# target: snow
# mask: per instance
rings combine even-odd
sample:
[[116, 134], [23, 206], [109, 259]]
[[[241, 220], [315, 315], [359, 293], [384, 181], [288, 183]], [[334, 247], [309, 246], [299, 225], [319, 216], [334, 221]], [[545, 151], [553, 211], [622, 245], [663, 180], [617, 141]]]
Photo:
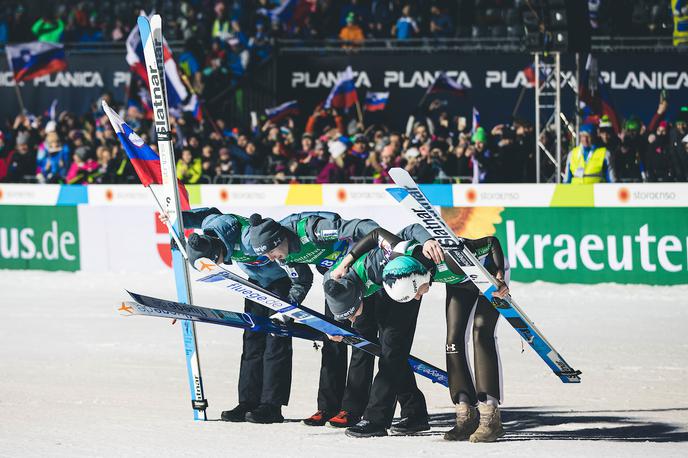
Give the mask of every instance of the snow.
[[[306, 427], [297, 421], [315, 412], [320, 354], [314, 351], [310, 342], [296, 341], [291, 403], [283, 411], [289, 422], [278, 425], [233, 424], [217, 421], [221, 411], [235, 406], [241, 331], [212, 325], [198, 325], [199, 348], [211, 422], [192, 422], [180, 327], [160, 318], [121, 317], [115, 312], [119, 301], [126, 299], [124, 288], [158, 297], [175, 298], [172, 273], [105, 274], [2, 271], [0, 277], [2, 320], [0, 324], [0, 456], [294, 456], [453, 456], [464, 454], [495, 456], [688, 456], [688, 405], [685, 381], [688, 377], [687, 303], [688, 286], [669, 287], [602, 285], [513, 284], [512, 290], [525, 310], [572, 366], [583, 371], [581, 385], [564, 385], [527, 346], [523, 352], [517, 333], [501, 321], [499, 335], [506, 398], [502, 408], [507, 436], [495, 444], [450, 443], [442, 440], [441, 434], [452, 425], [453, 411], [446, 388], [418, 379], [430, 408], [432, 431], [424, 436], [350, 439], [340, 429]], [[413, 350], [414, 354], [444, 368], [444, 290], [436, 285], [424, 300]], [[195, 285], [195, 303], [241, 311], [242, 302], [208, 285]], [[316, 283], [305, 304], [322, 310], [322, 294]]]

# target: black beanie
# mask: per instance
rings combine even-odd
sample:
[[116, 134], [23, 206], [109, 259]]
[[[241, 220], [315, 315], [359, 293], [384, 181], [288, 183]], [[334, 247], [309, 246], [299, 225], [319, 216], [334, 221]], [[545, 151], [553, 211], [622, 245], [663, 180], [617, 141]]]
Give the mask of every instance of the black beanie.
[[250, 229], [250, 241], [254, 250], [257, 255], [262, 255], [278, 246], [284, 239], [284, 231], [281, 225], [270, 218], [263, 219], [260, 214], [253, 214], [250, 218], [250, 223], [252, 227]]
[[363, 299], [363, 294], [361, 282], [346, 276], [336, 280], [330, 278], [330, 274], [328, 271], [324, 276], [323, 284], [327, 305], [337, 321], [343, 321], [355, 314]]
[[187, 244], [187, 252], [190, 264], [193, 265], [197, 259], [205, 257], [216, 263], [224, 249], [224, 244], [219, 238], [205, 234], [201, 235], [193, 233], [188, 237]]

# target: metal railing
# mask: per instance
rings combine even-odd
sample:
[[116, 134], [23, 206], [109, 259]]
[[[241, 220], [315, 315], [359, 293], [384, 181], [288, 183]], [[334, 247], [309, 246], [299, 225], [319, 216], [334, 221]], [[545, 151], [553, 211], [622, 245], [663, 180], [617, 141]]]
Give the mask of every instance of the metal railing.
[[[198, 184], [287, 184], [291, 183], [310, 184], [316, 183], [317, 176], [293, 175], [256, 175], [234, 174], [222, 174], [214, 177], [204, 175]], [[469, 183], [473, 180], [471, 176], [455, 176], [453, 177], [438, 177], [433, 182], [437, 184], [446, 184]], [[349, 176], [349, 183], [358, 184], [375, 184], [376, 178], [369, 176]]]

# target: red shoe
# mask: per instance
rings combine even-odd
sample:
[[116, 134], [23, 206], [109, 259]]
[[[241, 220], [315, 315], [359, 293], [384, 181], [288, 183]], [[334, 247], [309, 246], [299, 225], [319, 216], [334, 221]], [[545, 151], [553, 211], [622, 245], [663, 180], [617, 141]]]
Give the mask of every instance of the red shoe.
[[354, 417], [349, 414], [349, 412], [342, 410], [337, 415], [333, 417], [328, 420], [328, 424], [332, 427], [339, 428], [346, 428], [357, 424], [360, 419], [359, 417]]
[[318, 411], [308, 418], [302, 420], [302, 423], [309, 426], [324, 426], [329, 418], [331, 417], [331, 414], [321, 410]]

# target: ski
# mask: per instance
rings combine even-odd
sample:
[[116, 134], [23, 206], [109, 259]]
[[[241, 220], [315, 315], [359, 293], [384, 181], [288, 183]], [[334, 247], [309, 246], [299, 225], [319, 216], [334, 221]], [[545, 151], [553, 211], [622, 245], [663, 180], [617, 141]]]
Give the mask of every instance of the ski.
[[327, 336], [304, 325], [288, 324], [265, 317], [251, 314], [197, 306], [147, 296], [127, 291], [133, 300], [123, 302], [117, 310], [123, 316], [139, 315], [192, 321], [225, 326], [257, 332], [261, 332], [283, 337], [295, 337], [307, 340], [324, 340]]
[[[167, 212], [171, 226], [180, 240], [184, 240], [181, 210], [173, 148], [170, 132], [164, 69], [162, 23], [160, 15], [153, 15], [150, 21], [144, 16], [139, 16], [137, 22], [143, 48], [154, 115], [154, 121], [161, 166], [163, 200], [162, 204]], [[208, 404], [204, 392], [194, 322], [189, 320], [181, 320], [181, 324], [194, 420], [207, 420], [206, 409]], [[191, 305], [192, 299], [189, 268], [179, 249], [172, 249], [172, 257], [178, 300]]]
[[[194, 268], [200, 272], [209, 274], [196, 280], [196, 281], [212, 284], [234, 294], [262, 305], [283, 315], [293, 319], [295, 323], [306, 325], [320, 332], [334, 336], [343, 336], [343, 342], [377, 356], [381, 355], [381, 347], [377, 342], [373, 342], [358, 334], [355, 330], [303, 305], [293, 304], [283, 299], [271, 292], [254, 284], [216, 264], [207, 258], [201, 258], [195, 261]], [[408, 360], [414, 372], [426, 377], [435, 383], [439, 383], [448, 387], [448, 380], [446, 372], [433, 365], [411, 355]]]
[[400, 168], [392, 168], [389, 173], [393, 180], [400, 188], [388, 188], [387, 192], [391, 195], [414, 215], [428, 232], [434, 236], [444, 249], [446, 253], [454, 259], [468, 277], [499, 312], [564, 383], [579, 383], [581, 372], [572, 368], [547, 340], [541, 332], [526, 315], [511, 296], [501, 299], [497, 298], [492, 295], [497, 289], [497, 284], [494, 278], [484, 267], [470, 250], [465, 247], [461, 239], [457, 237], [438, 213], [407, 171]]

